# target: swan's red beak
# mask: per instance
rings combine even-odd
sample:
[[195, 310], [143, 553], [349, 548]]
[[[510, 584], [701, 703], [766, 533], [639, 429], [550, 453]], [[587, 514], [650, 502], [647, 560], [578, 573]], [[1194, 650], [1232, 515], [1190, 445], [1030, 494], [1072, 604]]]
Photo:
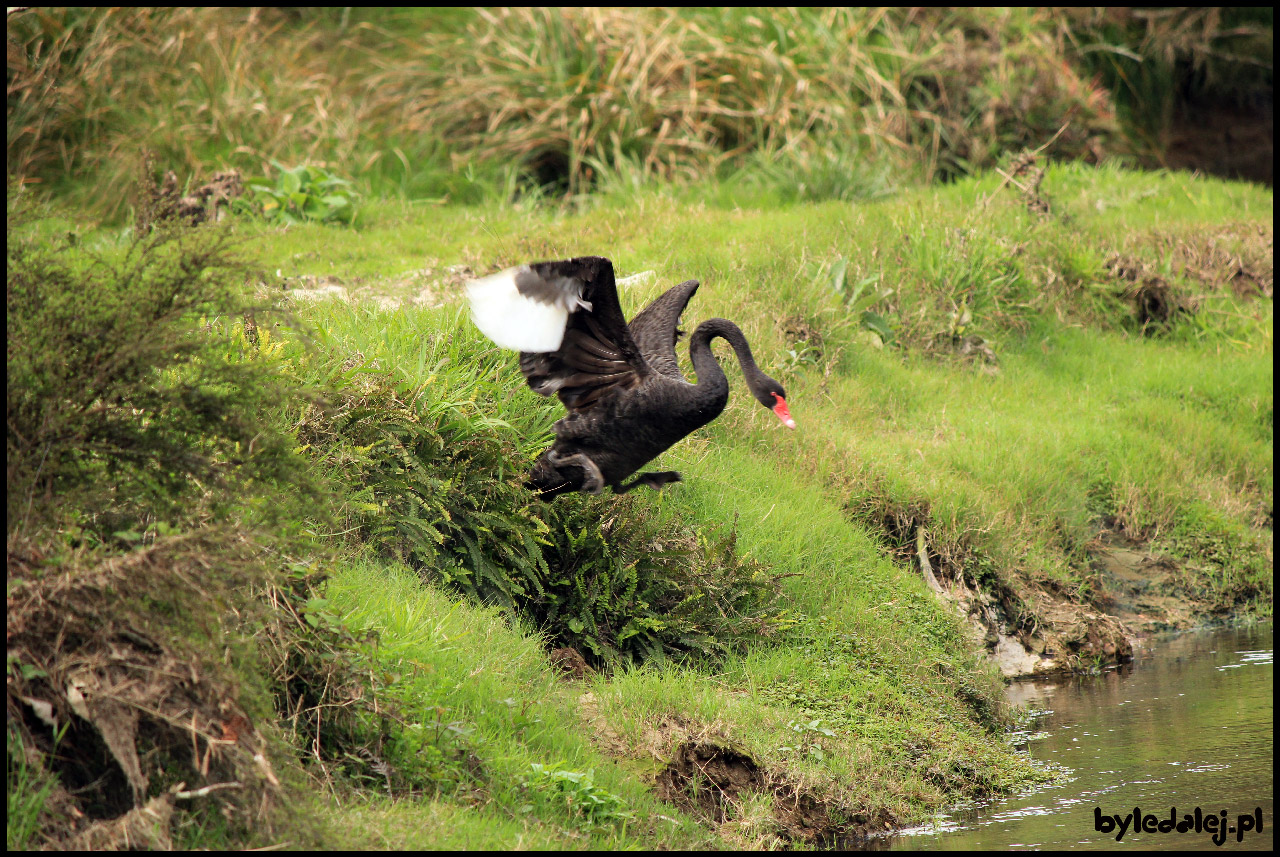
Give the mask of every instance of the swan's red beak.
[[771, 393], [777, 401], [772, 410], [787, 428], [796, 429], [796, 424], [791, 416], [785, 399], [777, 393]]

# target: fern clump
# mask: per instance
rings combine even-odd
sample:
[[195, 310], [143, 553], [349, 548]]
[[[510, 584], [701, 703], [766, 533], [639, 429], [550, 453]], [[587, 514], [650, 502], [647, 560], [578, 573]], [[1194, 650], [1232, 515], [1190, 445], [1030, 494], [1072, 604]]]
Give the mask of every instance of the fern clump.
[[569, 499], [561, 497], [547, 511], [553, 526], [546, 558], [554, 573], [546, 595], [526, 607], [543, 627], [553, 630], [557, 639], [605, 662], [618, 657], [640, 661], [661, 656], [719, 656], [748, 640], [772, 636], [790, 623], [787, 612], [780, 607], [777, 580], [762, 563], [737, 553], [735, 528], [696, 532], [687, 522], [656, 514], [644, 498], [627, 495], [603, 500], [577, 495]]

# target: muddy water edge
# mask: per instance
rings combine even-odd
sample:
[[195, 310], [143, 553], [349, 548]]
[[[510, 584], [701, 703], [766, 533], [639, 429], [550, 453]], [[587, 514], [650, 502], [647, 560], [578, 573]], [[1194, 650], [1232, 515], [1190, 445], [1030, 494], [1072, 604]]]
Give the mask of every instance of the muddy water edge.
[[[863, 846], [904, 850], [1061, 849], [1213, 850], [1219, 848], [1271, 851], [1273, 842], [1273, 624], [1268, 622], [1250, 626], [1152, 637], [1135, 655], [1134, 661], [1093, 675], [1012, 683], [1006, 692], [1011, 702], [1033, 712], [1026, 730], [1015, 736], [1036, 759], [1063, 772], [1058, 782], [1023, 795], [986, 805], [961, 809], [932, 823]], [[1136, 808], [1141, 814], [1151, 832], [1134, 833], [1131, 819]], [[1159, 830], [1172, 813], [1186, 829]], [[1210, 830], [1226, 818], [1227, 836]]]

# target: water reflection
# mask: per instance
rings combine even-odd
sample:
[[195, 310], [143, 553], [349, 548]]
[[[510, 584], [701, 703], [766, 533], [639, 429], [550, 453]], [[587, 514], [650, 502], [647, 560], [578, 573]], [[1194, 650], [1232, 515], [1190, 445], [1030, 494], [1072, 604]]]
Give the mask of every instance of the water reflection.
[[[1030, 731], [1013, 737], [1035, 757], [1068, 772], [1062, 781], [1015, 798], [954, 813], [932, 825], [904, 832], [886, 843], [893, 849], [939, 849], [958, 850], [1030, 848], [1209, 850], [1224, 809], [1228, 826], [1248, 828], [1259, 811], [1263, 829], [1229, 832], [1222, 848], [1272, 850], [1273, 765], [1272, 626], [1268, 623], [1254, 628], [1192, 633], [1153, 639], [1133, 662], [1095, 676], [1013, 684], [1008, 690], [1009, 701], [1041, 712]], [[1134, 810], [1146, 830], [1133, 832]], [[1185, 833], [1176, 829], [1186, 815]]]

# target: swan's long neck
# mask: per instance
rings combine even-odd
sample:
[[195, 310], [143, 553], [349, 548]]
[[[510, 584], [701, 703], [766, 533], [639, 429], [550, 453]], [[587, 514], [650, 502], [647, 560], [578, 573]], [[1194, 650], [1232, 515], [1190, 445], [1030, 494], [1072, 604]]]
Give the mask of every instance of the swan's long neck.
[[690, 356], [697, 375], [696, 387], [699, 391], [699, 398], [719, 398], [727, 401], [728, 383], [725, 374], [710, 348], [710, 341], [718, 336], [728, 341], [735, 352], [749, 387], [756, 398], [763, 401], [761, 391], [767, 380], [755, 362], [745, 336], [735, 324], [725, 319], [713, 318], [704, 322], [697, 327], [690, 340]]

